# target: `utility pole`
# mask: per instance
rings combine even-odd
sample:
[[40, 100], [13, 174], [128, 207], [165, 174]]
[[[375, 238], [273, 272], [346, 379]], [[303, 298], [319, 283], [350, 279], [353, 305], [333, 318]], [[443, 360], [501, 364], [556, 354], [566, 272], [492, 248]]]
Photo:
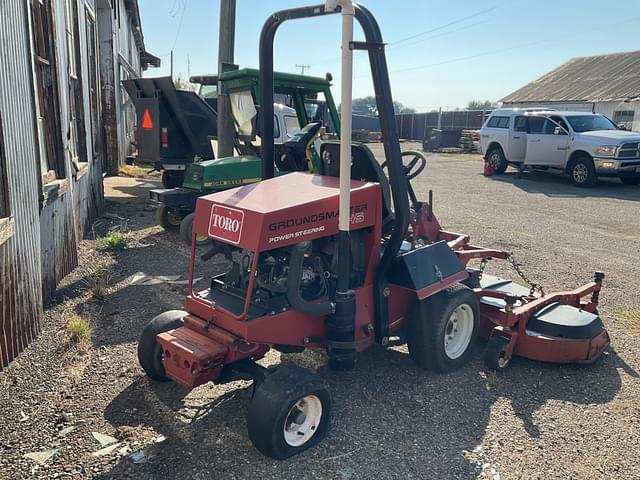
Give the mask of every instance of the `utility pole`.
[[303, 75], [305, 74], [305, 70], [309, 69], [312, 67], [309, 65], [304, 65], [296, 64], [296, 67], [301, 68], [301, 75]]
[[173, 80], [173, 69], [174, 63], [173, 50], [171, 50], [170, 55], [170, 75]]
[[232, 116], [231, 107], [228, 95], [222, 93], [222, 84], [220, 79], [224, 70], [224, 64], [233, 64], [234, 58], [235, 25], [236, 15], [236, 0], [220, 0], [219, 50], [218, 59], [218, 125], [217, 129], [218, 133], [218, 157], [225, 157], [233, 155], [234, 144], [233, 140], [235, 132]]

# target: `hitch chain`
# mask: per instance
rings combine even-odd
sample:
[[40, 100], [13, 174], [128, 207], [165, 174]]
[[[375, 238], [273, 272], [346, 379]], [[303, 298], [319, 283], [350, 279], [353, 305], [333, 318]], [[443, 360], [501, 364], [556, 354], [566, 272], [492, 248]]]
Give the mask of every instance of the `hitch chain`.
[[536, 291], [539, 291], [541, 295], [544, 295], [544, 291], [542, 285], [535, 283], [524, 273], [511, 252], [508, 252], [506, 258], [509, 262], [513, 268], [520, 277], [530, 288], [530, 296], [533, 296]]

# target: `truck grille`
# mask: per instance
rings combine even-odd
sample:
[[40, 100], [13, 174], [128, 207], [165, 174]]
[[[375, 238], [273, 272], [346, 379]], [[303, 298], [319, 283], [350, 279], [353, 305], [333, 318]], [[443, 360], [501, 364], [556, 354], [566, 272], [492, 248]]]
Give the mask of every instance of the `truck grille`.
[[621, 146], [618, 153], [618, 158], [636, 158], [640, 157], [640, 142], [634, 142], [630, 143], [626, 143]]

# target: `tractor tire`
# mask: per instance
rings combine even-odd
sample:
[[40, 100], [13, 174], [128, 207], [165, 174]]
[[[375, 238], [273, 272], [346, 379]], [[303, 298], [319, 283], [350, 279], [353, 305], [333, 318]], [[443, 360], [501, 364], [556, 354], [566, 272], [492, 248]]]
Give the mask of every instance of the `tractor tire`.
[[266, 456], [276, 459], [285, 459], [301, 452], [319, 443], [326, 435], [329, 426], [331, 410], [331, 397], [327, 383], [316, 374], [306, 369], [293, 365], [282, 365], [267, 376], [265, 380], [255, 387], [254, 395], [249, 405], [247, 416], [247, 425], [249, 436], [256, 449]]
[[407, 341], [410, 357], [419, 367], [441, 373], [450, 372], [460, 368], [469, 361], [478, 332], [479, 324], [479, 306], [477, 298], [469, 287], [461, 284], [456, 284], [426, 299], [417, 302], [409, 318], [407, 328]]
[[494, 166], [495, 170], [494, 174], [503, 174], [506, 170], [508, 166], [508, 163], [501, 148], [499, 147], [493, 147], [487, 154], [486, 159], [488, 163]]
[[505, 358], [505, 350], [510, 341], [502, 336], [491, 336], [486, 346], [484, 356], [484, 362], [487, 369], [494, 371], [501, 371], [505, 369], [511, 360]]
[[177, 187], [181, 187], [183, 182], [185, 171], [183, 170], [174, 170], [168, 171], [164, 170], [162, 174], [162, 183], [165, 189], [172, 189]]
[[164, 230], [169, 231], [178, 231], [182, 220], [178, 214], [176, 214], [174, 210], [164, 205], [160, 205], [156, 210], [155, 218], [156, 220], [156, 224], [160, 225]]
[[597, 185], [598, 179], [593, 161], [589, 156], [581, 155], [572, 161], [568, 170], [572, 182], [575, 186], [589, 188]]
[[139, 341], [137, 350], [139, 363], [149, 378], [158, 381], [168, 381], [163, 364], [163, 352], [161, 346], [157, 341], [156, 336], [161, 333], [181, 327], [183, 324], [183, 319], [187, 312], [176, 310], [172, 310], [163, 313], [157, 316], [148, 323], [143, 330]]
[[[180, 238], [186, 245], [191, 246], [193, 237], [193, 225], [195, 218], [195, 213], [190, 213], [182, 219], [179, 229]], [[207, 236], [196, 236], [196, 246], [205, 246], [211, 244], [212, 240]]]
[[626, 185], [630, 185], [635, 186], [640, 184], [640, 177], [620, 177], [621, 182]]

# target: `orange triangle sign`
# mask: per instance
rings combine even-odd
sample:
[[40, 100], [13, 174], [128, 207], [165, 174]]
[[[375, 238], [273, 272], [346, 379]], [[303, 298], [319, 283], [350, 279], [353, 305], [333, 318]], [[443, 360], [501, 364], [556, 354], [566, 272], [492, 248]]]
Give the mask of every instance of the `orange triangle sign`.
[[142, 128], [145, 130], [152, 130], [153, 128], [153, 121], [149, 110], [150, 109], [146, 108], [143, 115]]

